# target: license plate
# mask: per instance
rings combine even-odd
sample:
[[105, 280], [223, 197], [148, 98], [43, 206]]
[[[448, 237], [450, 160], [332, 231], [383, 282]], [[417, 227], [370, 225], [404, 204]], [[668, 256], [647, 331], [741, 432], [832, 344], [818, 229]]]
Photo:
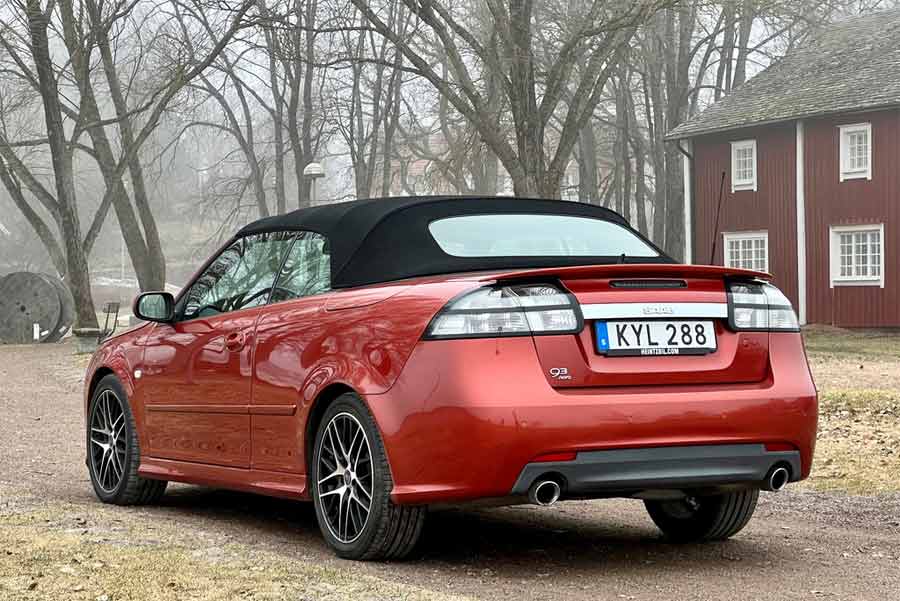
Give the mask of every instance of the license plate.
[[597, 351], [608, 356], [697, 355], [714, 352], [717, 346], [713, 321], [673, 321], [654, 320], [650, 321], [594, 321], [596, 337]]

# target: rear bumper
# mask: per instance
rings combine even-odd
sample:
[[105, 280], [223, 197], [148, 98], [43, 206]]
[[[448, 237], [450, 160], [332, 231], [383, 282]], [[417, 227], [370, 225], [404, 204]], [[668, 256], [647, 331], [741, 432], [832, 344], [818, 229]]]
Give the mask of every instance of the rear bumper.
[[[729, 484], [763, 478], [765, 460], [692, 457], [682, 467], [687, 473], [674, 479], [661, 468], [621, 460], [628, 454], [599, 455], [637, 449], [643, 453], [681, 453], [686, 448], [772, 444], [791, 449], [792, 480], [807, 478], [812, 461], [817, 426], [817, 399], [799, 334], [770, 334], [770, 364], [766, 380], [751, 384], [710, 384], [654, 386], [649, 377], [647, 385], [581, 389], [557, 389], [550, 386], [538, 361], [532, 338], [431, 341], [418, 344], [392, 388], [383, 394], [365, 396], [382, 434], [395, 483], [391, 499], [400, 504], [448, 503], [509, 496], [519, 492], [521, 477], [541, 454], [576, 451], [579, 463], [591, 465], [592, 469], [575, 468], [572, 478], [587, 491], [609, 491], [680, 486]], [[615, 468], [598, 476], [603, 461]]]
[[763, 444], [737, 444], [664, 447], [580, 452], [574, 461], [529, 463], [524, 467], [511, 491], [512, 496], [525, 495], [536, 480], [549, 474], [562, 480], [563, 493], [566, 498], [649, 490], [678, 490], [731, 485], [760, 485], [773, 466], [784, 465], [790, 466], [791, 480], [799, 480], [801, 471], [801, 459], [798, 451], [768, 452]]

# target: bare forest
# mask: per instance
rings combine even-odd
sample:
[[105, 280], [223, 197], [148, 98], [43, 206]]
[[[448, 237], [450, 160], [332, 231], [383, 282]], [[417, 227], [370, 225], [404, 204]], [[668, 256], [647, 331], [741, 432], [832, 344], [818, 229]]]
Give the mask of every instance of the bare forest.
[[[238, 225], [255, 218], [319, 204], [366, 197], [425, 194], [541, 196], [601, 204], [618, 210], [636, 227], [679, 258], [683, 247], [682, 155], [665, 133], [777, 60], [832, 20], [888, 7], [891, 1], [807, 0], [373, 0], [0, 0], [0, 275], [20, 269], [62, 276], [77, 302], [77, 326], [93, 327], [106, 283], [144, 290], [181, 286], [201, 259]], [[314, 184], [303, 172], [312, 163], [322, 164], [326, 176]]]

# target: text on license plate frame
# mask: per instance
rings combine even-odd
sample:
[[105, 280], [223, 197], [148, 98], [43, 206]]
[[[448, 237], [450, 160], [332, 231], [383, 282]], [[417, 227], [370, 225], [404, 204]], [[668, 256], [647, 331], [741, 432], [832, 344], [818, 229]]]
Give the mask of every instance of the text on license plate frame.
[[[609, 356], [649, 356], [704, 355], [717, 351], [717, 341], [714, 320], [674, 319], [676, 320], [626, 320], [594, 321], [594, 328], [596, 340], [595, 347], [597, 353]], [[682, 326], [687, 326], [690, 330], [686, 335]], [[670, 327], [676, 328], [674, 335]], [[706, 338], [706, 342], [701, 342], [702, 338]]]

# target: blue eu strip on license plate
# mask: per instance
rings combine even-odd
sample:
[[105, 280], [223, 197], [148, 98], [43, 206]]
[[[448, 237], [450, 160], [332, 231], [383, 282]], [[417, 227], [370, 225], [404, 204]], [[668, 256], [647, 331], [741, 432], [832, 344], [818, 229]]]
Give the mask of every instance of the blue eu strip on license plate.
[[608, 322], [598, 321], [595, 324], [595, 329], [597, 345], [598, 352], [604, 353], [608, 352], [609, 348], [608, 328], [607, 323]]

